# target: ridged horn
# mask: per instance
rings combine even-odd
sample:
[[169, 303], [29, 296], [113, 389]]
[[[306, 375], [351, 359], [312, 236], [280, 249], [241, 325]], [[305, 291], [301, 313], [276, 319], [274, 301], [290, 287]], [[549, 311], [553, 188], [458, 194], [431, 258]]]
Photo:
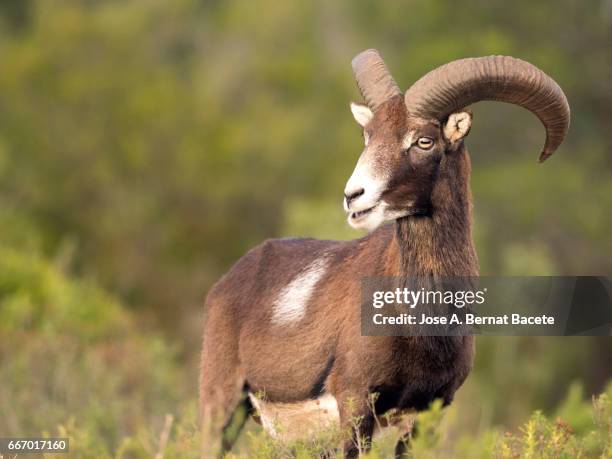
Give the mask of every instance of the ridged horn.
[[501, 101], [516, 104], [529, 110], [540, 119], [546, 130], [546, 141], [539, 158], [540, 163], [551, 156], [562, 142], [568, 130], [570, 121], [570, 109], [565, 95], [557, 83], [541, 70], [529, 63], [519, 59], [507, 56], [490, 56], [457, 60], [432, 70], [412, 85], [405, 94], [405, 104], [410, 115], [426, 118], [435, 118], [441, 120], [450, 114], [481, 100]]
[[391, 76], [382, 58], [376, 49], [369, 49], [357, 55], [352, 61], [353, 72], [358, 86], [363, 97], [367, 105], [374, 111], [383, 103], [392, 97], [401, 94], [401, 91]]

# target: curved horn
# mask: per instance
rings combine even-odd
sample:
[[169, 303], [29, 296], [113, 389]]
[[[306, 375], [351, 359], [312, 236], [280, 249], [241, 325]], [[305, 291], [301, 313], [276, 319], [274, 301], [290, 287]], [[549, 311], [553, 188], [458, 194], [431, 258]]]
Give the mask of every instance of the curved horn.
[[369, 49], [358, 54], [352, 61], [352, 66], [354, 75], [361, 93], [366, 103], [372, 110], [376, 110], [380, 105], [393, 96], [401, 94], [401, 91], [391, 76], [382, 58], [377, 50]]
[[450, 114], [478, 101], [485, 100], [494, 100], [517, 104], [531, 111], [540, 119], [546, 130], [546, 141], [539, 158], [540, 163], [551, 156], [562, 142], [569, 128], [570, 116], [570, 109], [564, 93], [555, 81], [538, 68], [522, 60], [506, 56], [491, 56], [457, 60], [432, 70], [412, 85], [405, 95], [405, 101], [408, 112], [412, 115], [427, 118], [443, 119]]

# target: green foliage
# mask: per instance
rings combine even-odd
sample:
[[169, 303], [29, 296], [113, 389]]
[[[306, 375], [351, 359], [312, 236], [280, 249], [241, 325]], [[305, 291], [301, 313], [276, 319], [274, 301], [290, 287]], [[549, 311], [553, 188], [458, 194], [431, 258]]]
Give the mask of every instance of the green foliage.
[[[592, 421], [587, 425], [582, 417], [564, 419], [559, 417], [554, 420], [547, 419], [540, 411], [536, 411], [531, 417], [521, 428], [518, 434], [507, 433], [495, 447], [495, 453], [501, 457], [513, 458], [513, 457], [541, 459], [574, 458], [607, 458], [612, 454], [612, 385], [609, 385], [607, 392], [594, 399], [589, 413]], [[570, 392], [568, 403], [576, 404], [576, 400], [570, 400], [576, 396]], [[574, 428], [576, 424], [583, 428], [582, 432]], [[587, 408], [583, 402], [582, 412], [587, 413]]]
[[175, 410], [183, 390], [183, 376], [176, 362], [176, 354], [163, 340], [138, 327], [130, 313], [126, 312], [116, 300], [89, 281], [76, 281], [63, 274], [52, 264], [34, 255], [23, 255], [14, 250], [0, 247], [0, 382], [0, 431], [7, 436], [37, 435], [42, 432], [53, 432], [57, 426], [76, 432], [75, 445], [87, 452], [87, 457], [100, 457], [101, 453], [113, 451], [124, 436], [131, 435], [141, 430], [154, 428], [166, 411]]
[[0, 324], [0, 331], [5, 337], [15, 333], [30, 333], [34, 336], [40, 335], [51, 337], [66, 335], [84, 345], [91, 341], [125, 335], [130, 323], [129, 317], [116, 300], [90, 282], [72, 282], [54, 265], [34, 254], [24, 254], [13, 249], [0, 246]]

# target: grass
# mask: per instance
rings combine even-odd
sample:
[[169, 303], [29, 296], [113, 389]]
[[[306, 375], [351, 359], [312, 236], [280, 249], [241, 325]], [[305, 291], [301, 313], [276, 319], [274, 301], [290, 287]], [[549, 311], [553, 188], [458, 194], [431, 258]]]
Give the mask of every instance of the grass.
[[[612, 458], [612, 383], [606, 392], [588, 401], [576, 400], [576, 385], [569, 393], [559, 412], [548, 417], [538, 410], [513, 432], [505, 432], [493, 425], [479, 433], [462, 432], [458, 437], [448, 434], [461, 423], [460, 414], [452, 407], [443, 411], [437, 401], [430, 410], [418, 416], [419, 433], [412, 443], [412, 457], [428, 459], [447, 458], [502, 458], [507, 459]], [[291, 445], [280, 444], [261, 431], [250, 431], [247, 435], [247, 442], [242, 447], [242, 452], [228, 454], [227, 458], [236, 459], [317, 458], [325, 454], [329, 457], [343, 457], [336, 449], [341, 433], [314, 439], [309, 443], [302, 442]], [[365, 457], [372, 459], [391, 458], [399, 434], [391, 428], [385, 435], [375, 441], [371, 450]], [[571, 417], [562, 418], [563, 414]], [[570, 404], [572, 409], [567, 409]]]

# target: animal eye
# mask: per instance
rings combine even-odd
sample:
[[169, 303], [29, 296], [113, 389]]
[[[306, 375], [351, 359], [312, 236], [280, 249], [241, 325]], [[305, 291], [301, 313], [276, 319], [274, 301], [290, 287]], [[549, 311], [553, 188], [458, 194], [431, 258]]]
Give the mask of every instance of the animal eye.
[[426, 137], [421, 137], [417, 140], [417, 144], [419, 148], [426, 150], [430, 149], [434, 145], [434, 141], [432, 138]]

